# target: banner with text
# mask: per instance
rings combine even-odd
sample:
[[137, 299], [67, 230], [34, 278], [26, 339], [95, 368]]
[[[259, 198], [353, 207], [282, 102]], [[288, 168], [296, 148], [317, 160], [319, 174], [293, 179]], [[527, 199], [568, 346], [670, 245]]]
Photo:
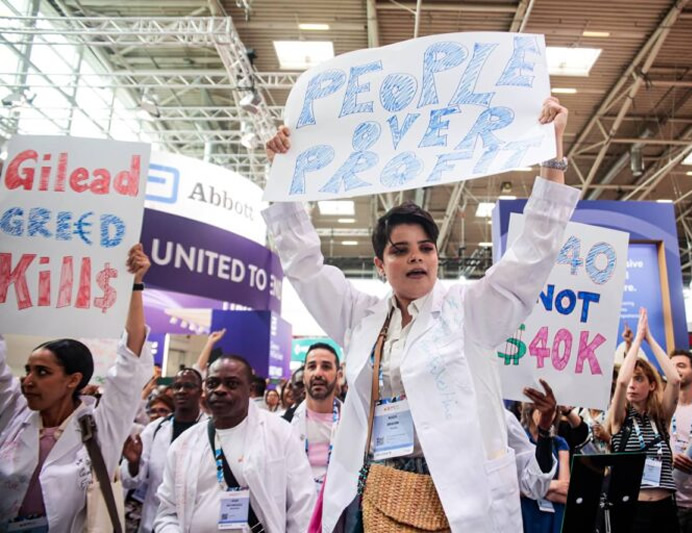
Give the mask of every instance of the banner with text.
[[133, 276], [127, 273], [125, 265], [129, 248], [139, 241], [143, 213], [144, 191], [150, 152], [149, 144], [60, 136], [16, 136], [10, 140], [0, 188], [0, 331], [9, 333], [93, 337], [118, 337], [123, 330], [131, 293]]
[[264, 198], [270, 201], [313, 200], [364, 195], [422, 187], [498, 173], [539, 162], [555, 156], [554, 129], [552, 125], [540, 125], [537, 120], [544, 99], [550, 95], [544, 37], [540, 35], [484, 32], [435, 35], [373, 49], [367, 49], [341, 55], [302, 74], [291, 91], [286, 105], [285, 122], [291, 130], [291, 149], [274, 160]]
[[[559, 404], [602, 409], [608, 408], [610, 388], [627, 260], [628, 233], [577, 223], [569, 223], [565, 232], [564, 242], [553, 269], [532, 313], [505, 344], [499, 347], [497, 354], [501, 361], [501, 374], [504, 399], [527, 401], [522, 391], [527, 385], [542, 390], [537, 378], [545, 379], [552, 388]], [[523, 228], [523, 216], [512, 212], [507, 242], [508, 248]]]
[[178, 216], [146, 208], [142, 232], [142, 242], [150, 257], [152, 265], [146, 280], [153, 285], [165, 289], [243, 305], [256, 310], [269, 310], [279, 313], [281, 309], [281, 292], [283, 273], [278, 256], [255, 242], [213, 226]]

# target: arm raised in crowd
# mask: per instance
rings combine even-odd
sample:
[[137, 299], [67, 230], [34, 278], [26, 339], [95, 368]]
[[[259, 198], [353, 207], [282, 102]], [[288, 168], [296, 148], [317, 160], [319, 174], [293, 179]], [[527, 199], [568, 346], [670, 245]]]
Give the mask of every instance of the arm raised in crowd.
[[[147, 334], [144, 312], [142, 290], [136, 290], [132, 292], [128, 314], [125, 328], [128, 334], [128, 339], [127, 346], [135, 355], [140, 356]], [[127, 263], [128, 271], [134, 274], [134, 283], [138, 284], [142, 283], [144, 277], [150, 266], [150, 260], [144, 252], [141, 244], [136, 244], [131, 249], [128, 256]]]
[[662, 403], [664, 415], [666, 418], [666, 423], [669, 423], [675, 411], [677, 406], [680, 387], [680, 377], [675, 366], [666, 353], [654, 338], [648, 326], [648, 321], [647, 319], [646, 339], [652, 350], [667, 380], [667, 384], [664, 389], [662, 397]]
[[226, 332], [225, 328], [222, 330], [211, 332], [203, 348], [200, 353], [198, 358], [193, 368], [196, 368], [203, 376], [206, 375], [206, 371], [210, 356], [216, 343], [223, 338]]
[[644, 339], [648, 328], [648, 320], [646, 310], [640, 308], [639, 320], [636, 334], [626, 355], [617, 377], [615, 390], [608, 413], [608, 424], [611, 434], [614, 435], [620, 431], [622, 424], [625, 420], [627, 404], [626, 393], [628, 385], [634, 373], [639, 350]]

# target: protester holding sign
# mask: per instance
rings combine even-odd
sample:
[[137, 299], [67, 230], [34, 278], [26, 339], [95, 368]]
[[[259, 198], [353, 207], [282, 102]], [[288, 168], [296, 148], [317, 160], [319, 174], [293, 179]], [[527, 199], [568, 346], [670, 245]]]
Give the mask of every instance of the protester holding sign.
[[77, 340], [61, 339], [40, 345], [30, 354], [25, 368], [27, 373], [20, 387], [19, 379], [13, 377], [5, 361], [5, 342], [0, 343], [0, 531], [12, 531], [32, 526], [31, 531], [84, 532], [86, 516], [86, 494], [93, 477], [88, 453], [83, 444], [78, 418], [85, 414], [92, 413], [97, 426], [101, 450], [109, 475], [114, 476], [123, 444], [130, 430], [137, 409], [142, 388], [152, 372], [153, 362], [149, 349], [145, 344], [148, 332], [145, 324], [141, 290], [136, 290], [149, 266], [149, 260], [139, 244], [130, 249], [127, 264], [128, 270], [135, 275], [135, 290], [132, 294], [124, 332], [118, 350], [118, 356], [105, 381], [103, 397], [96, 408], [92, 405], [93, 398], [78, 395], [89, 382], [93, 371], [92, 356], [88, 348]]
[[[392, 209], [379, 220], [373, 235], [376, 268], [388, 278], [394, 294], [383, 300], [357, 291], [337, 268], [324, 265], [319, 239], [302, 204], [277, 203], [264, 212], [285, 271], [302, 300], [326, 333], [340, 345], [347, 345], [347, 379], [350, 386], [328, 470], [324, 494], [323, 531], [331, 533], [342, 519], [350, 528], [352, 517], [358, 515], [358, 484], [363, 488], [363, 517], [366, 531], [378, 531], [372, 521], [385, 521], [393, 528], [400, 528], [403, 521], [436, 530], [515, 533], [521, 521], [518, 484], [513, 453], [507, 451], [507, 432], [496, 363], [487, 353], [505, 339], [530, 312], [556, 259], [566, 224], [576, 204], [579, 192], [564, 186], [562, 139], [567, 120], [567, 110], [551, 97], [544, 104], [538, 122], [554, 123], [558, 158], [544, 163], [525, 210], [526, 226], [506, 255], [478, 282], [447, 289], [437, 282], [438, 254], [436, 243], [438, 229], [430, 214], [410, 203]], [[270, 156], [290, 150], [289, 131], [285, 127], [266, 145]], [[382, 503], [416, 501], [416, 506], [395, 506], [382, 513]], [[415, 486], [412, 493], [401, 494]]]
[[[613, 434], [612, 452], [645, 452], [647, 456], [640, 489], [633, 533], [657, 531], [661, 533], [675, 532], [679, 531], [675, 503], [673, 496], [676, 489], [672, 474], [673, 458], [667, 431], [676, 408], [680, 385], [680, 377], [674, 365], [649, 331], [646, 309], [641, 309], [636, 335], [620, 370], [611, 406], [608, 413], [609, 423]], [[644, 340], [648, 342], [667, 379], [667, 385], [664, 389], [657, 371], [648, 361], [638, 357], [639, 348]]]

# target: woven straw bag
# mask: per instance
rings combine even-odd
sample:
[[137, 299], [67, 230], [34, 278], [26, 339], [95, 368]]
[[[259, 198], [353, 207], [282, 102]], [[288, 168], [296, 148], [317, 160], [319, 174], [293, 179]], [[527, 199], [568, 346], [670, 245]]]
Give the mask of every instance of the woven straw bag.
[[363, 492], [362, 507], [364, 531], [370, 533], [450, 532], [450, 528], [431, 476], [403, 471], [377, 464], [371, 464]]

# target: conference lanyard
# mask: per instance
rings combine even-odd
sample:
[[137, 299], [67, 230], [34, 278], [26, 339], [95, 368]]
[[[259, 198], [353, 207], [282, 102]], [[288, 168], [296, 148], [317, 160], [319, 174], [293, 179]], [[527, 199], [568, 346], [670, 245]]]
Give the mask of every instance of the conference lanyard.
[[235, 487], [229, 487], [224, 476], [224, 456], [218, 433], [215, 432], [214, 439], [215, 448], [214, 453], [216, 464], [216, 468], [217, 482], [223, 491], [239, 491], [244, 489], [239, 486]]
[[[384, 389], [384, 375], [383, 366], [384, 365], [380, 364], [378, 374], [378, 381], [379, 385], [378, 390], [380, 396], [377, 401], [377, 405], [389, 404], [406, 399], [406, 395], [404, 394], [399, 395], [388, 398], [382, 398], [382, 392]], [[375, 344], [373, 346], [370, 357], [370, 364], [374, 369], [375, 349]], [[390, 360], [391, 358], [391, 352], [390, 354]]]
[[[654, 437], [653, 441], [649, 445], [649, 447], [654, 445], [654, 444], [658, 443], [658, 454], [661, 455], [662, 451], [663, 443], [655, 422], [653, 419], [649, 419], [654, 433]], [[642, 431], [635, 417], [632, 418], [634, 428], [638, 438], [641, 451], [647, 449], [643, 436]]]
[[[338, 400], [334, 397], [332, 419], [332, 425], [330, 433], [327, 461], [327, 465], [329, 464], [331, 457], [333, 447], [333, 443], [340, 415]], [[305, 414], [305, 451], [306, 455], [309, 455], [309, 450], [308, 427], [307, 428], [308, 420], [308, 410], [306, 405]]]

